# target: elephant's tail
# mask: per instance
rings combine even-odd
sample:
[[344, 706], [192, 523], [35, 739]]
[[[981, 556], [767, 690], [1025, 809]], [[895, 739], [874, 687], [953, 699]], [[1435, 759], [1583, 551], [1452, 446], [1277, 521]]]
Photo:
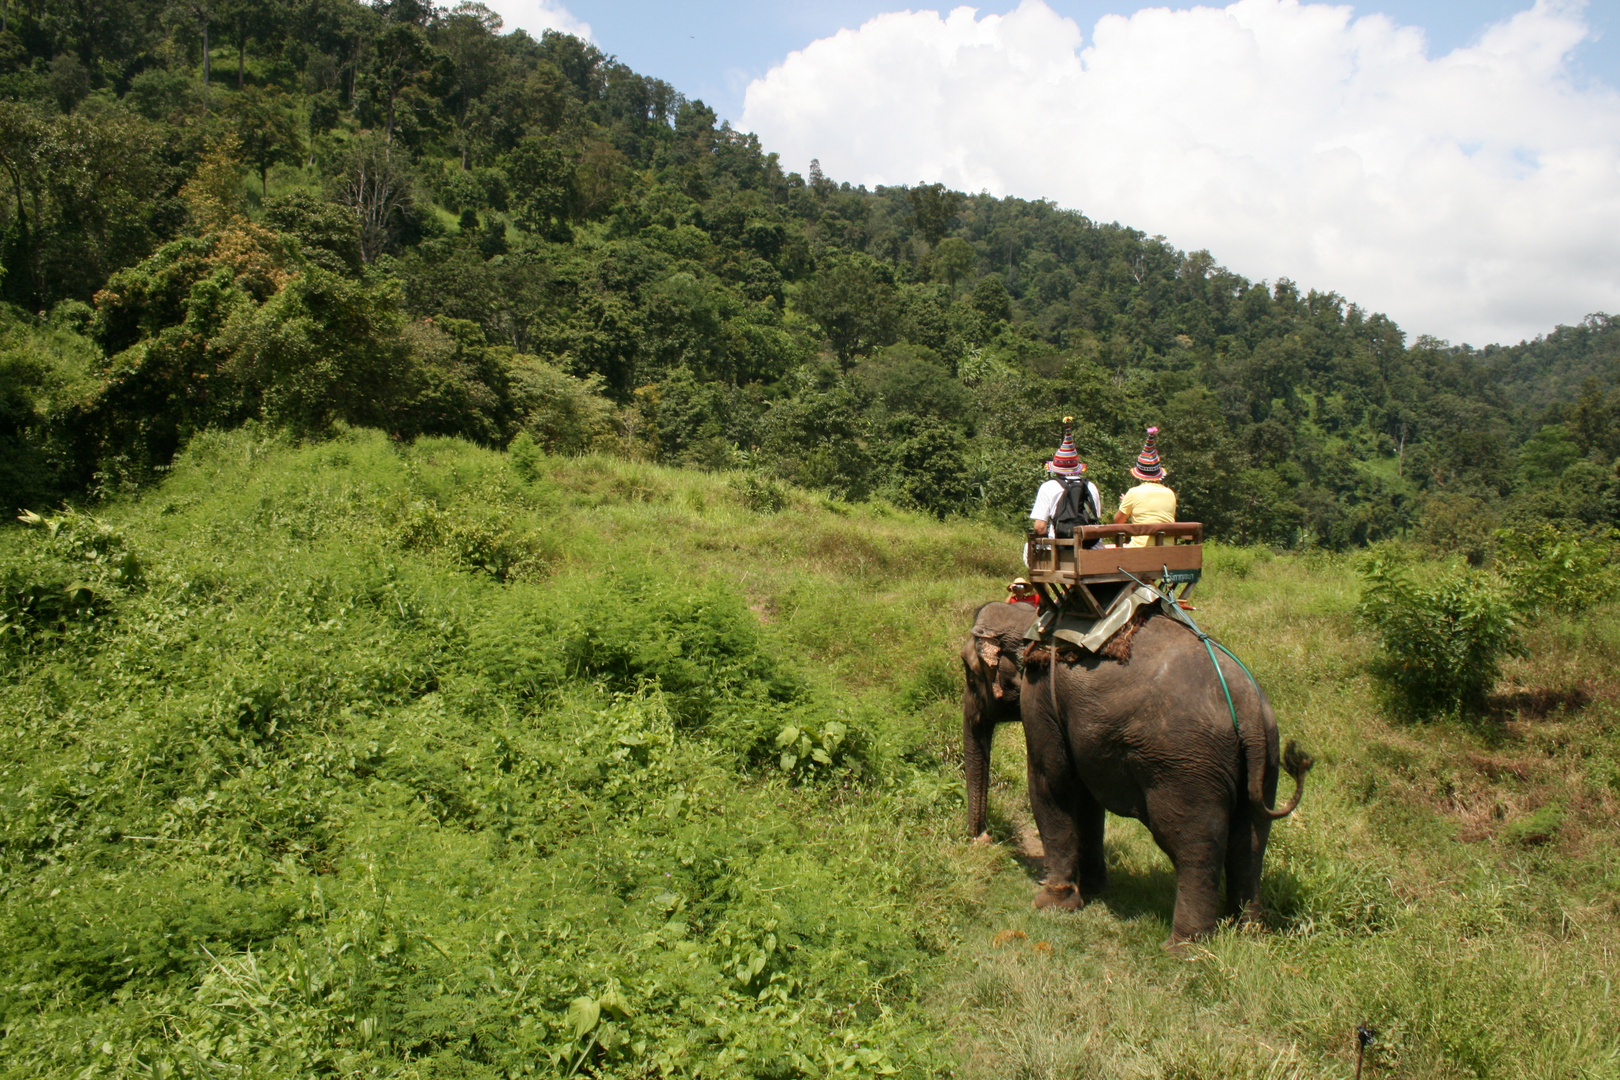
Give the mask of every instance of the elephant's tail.
[[1297, 742], [1290, 740], [1282, 757], [1282, 768], [1295, 779], [1295, 790], [1286, 804], [1273, 810], [1265, 806], [1262, 786], [1264, 769], [1250, 769], [1250, 804], [1256, 812], [1272, 819], [1279, 819], [1288, 815], [1296, 809], [1301, 799], [1306, 775], [1314, 764], [1314, 759], [1299, 748]]

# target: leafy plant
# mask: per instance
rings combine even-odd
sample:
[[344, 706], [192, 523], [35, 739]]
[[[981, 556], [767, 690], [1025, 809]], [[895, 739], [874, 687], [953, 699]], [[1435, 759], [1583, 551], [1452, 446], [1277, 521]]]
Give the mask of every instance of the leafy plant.
[[71, 510], [50, 518], [26, 511], [19, 517], [23, 524], [38, 530], [44, 543], [0, 565], [0, 650], [36, 651], [55, 637], [71, 631], [92, 632], [112, 617], [114, 598], [145, 585], [145, 567], [121, 532], [92, 517]]
[[513, 438], [508, 447], [508, 454], [514, 471], [521, 481], [532, 482], [539, 474], [542, 452], [531, 435], [527, 431], [523, 431]]
[[840, 761], [849, 731], [849, 727], [840, 721], [828, 720], [817, 730], [804, 729], [791, 724], [782, 728], [775, 738], [775, 746], [780, 752], [778, 763], [783, 772], [798, 776], [810, 775], [822, 771], [830, 772]]
[[1545, 523], [1529, 528], [1497, 530], [1498, 563], [1517, 610], [1528, 617], [1573, 613], [1611, 599], [1620, 592], [1620, 533], [1613, 529], [1583, 537]]
[[546, 576], [558, 553], [544, 536], [531, 531], [514, 529], [509, 521], [485, 508], [462, 506], [452, 510], [441, 508], [429, 502], [418, 502], [412, 506], [400, 528], [401, 541], [409, 549], [445, 551], [465, 569], [484, 572], [501, 582], [525, 578], [537, 579]]
[[752, 511], [764, 514], [776, 513], [787, 507], [789, 500], [786, 488], [763, 473], [750, 471], [733, 480], [731, 486], [743, 506]]
[[1409, 567], [1386, 549], [1369, 557], [1360, 568], [1365, 582], [1357, 612], [1377, 633], [1383, 655], [1374, 670], [1398, 711], [1417, 718], [1464, 714], [1481, 708], [1497, 677], [1502, 659], [1519, 649], [1513, 603], [1493, 576], [1466, 568], [1429, 569], [1427, 578], [1416, 577]]

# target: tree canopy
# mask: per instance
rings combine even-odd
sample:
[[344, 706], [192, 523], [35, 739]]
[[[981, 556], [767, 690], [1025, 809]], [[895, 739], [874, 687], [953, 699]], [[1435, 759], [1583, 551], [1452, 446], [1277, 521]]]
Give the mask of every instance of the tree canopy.
[[194, 432], [253, 420], [318, 433], [340, 423], [379, 426], [400, 439], [447, 432], [502, 446], [521, 431], [560, 452], [593, 449], [710, 469], [748, 465], [849, 498], [881, 497], [932, 512], [1020, 520], [1066, 413], [1106, 498], [1118, 497], [1145, 425], [1156, 424], [1183, 514], [1236, 541], [1340, 548], [1397, 535], [1453, 535], [1461, 515], [1478, 534], [1517, 514], [1600, 528], [1617, 521], [1620, 333], [1602, 313], [1531, 342], [1476, 350], [1418, 336], [1336, 294], [1232, 274], [1211, 255], [1046, 202], [958, 193], [936, 183], [869, 189], [790, 169], [703, 104], [569, 35], [508, 33], [485, 5], [309, 0], [284, 4], [41, 1], [7, 7], [0, 51], [0, 446], [0, 501], [19, 508], [153, 475]]

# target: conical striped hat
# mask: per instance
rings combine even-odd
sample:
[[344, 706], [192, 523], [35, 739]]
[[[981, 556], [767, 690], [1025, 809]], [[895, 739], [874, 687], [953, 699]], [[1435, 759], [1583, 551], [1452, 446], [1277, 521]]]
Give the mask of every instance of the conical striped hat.
[[1079, 461], [1072, 434], [1073, 417], [1064, 417], [1064, 434], [1059, 447], [1046, 467], [1047, 472], [1065, 476], [1078, 476], [1086, 471], [1086, 465]]
[[1146, 481], [1162, 481], [1165, 475], [1156, 448], [1157, 427], [1148, 427], [1144, 446], [1136, 461], [1135, 466], [1130, 470], [1133, 476]]

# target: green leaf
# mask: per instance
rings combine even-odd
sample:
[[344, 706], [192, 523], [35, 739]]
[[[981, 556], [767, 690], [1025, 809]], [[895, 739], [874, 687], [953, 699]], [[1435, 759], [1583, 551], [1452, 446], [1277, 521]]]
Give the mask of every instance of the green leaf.
[[575, 1038], [580, 1038], [595, 1028], [600, 1018], [601, 1009], [596, 1000], [588, 997], [577, 997], [568, 1006], [567, 1017]]
[[795, 726], [790, 725], [782, 729], [777, 736], [775, 742], [778, 749], [785, 749], [800, 739], [800, 730]]
[[609, 989], [596, 1000], [602, 1011], [613, 1017], [622, 1020], [628, 1020], [634, 1015], [634, 1011], [618, 988], [614, 987]]

